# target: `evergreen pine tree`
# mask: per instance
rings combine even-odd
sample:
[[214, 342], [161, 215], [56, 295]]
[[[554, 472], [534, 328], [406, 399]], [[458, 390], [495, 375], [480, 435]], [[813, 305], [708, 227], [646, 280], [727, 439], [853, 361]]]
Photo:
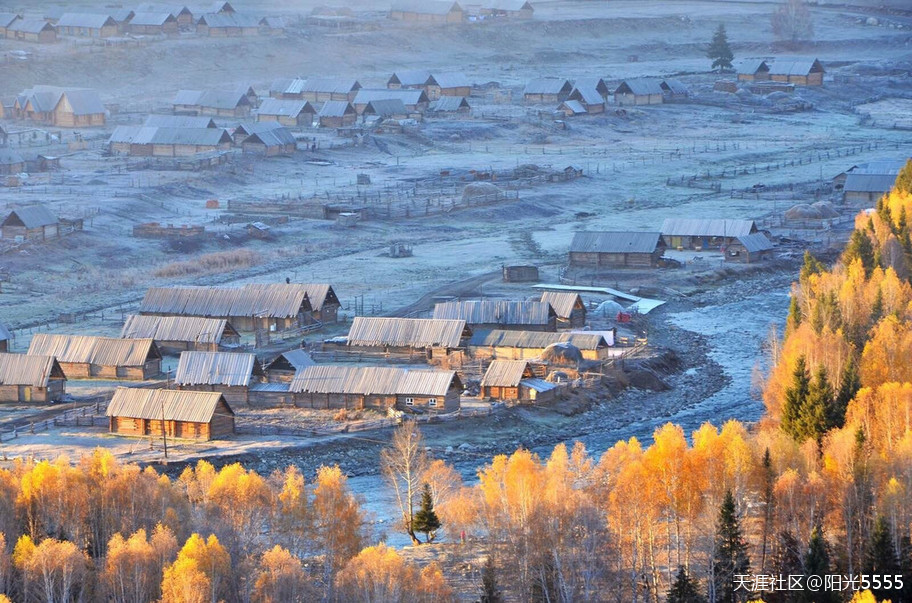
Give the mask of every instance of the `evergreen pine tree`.
[[770, 451], [768, 447], [765, 450], [762, 462], [762, 478], [761, 501], [763, 508], [763, 516], [761, 536], [762, 540], [761, 547], [760, 573], [765, 575], [768, 561], [767, 561], [770, 538], [773, 527], [773, 520], [775, 516], [775, 484], [777, 476], [772, 463]]
[[430, 542], [434, 539], [436, 531], [441, 527], [441, 523], [434, 510], [432, 494], [429, 483], [425, 483], [423, 488], [420, 506], [419, 510], [415, 513], [413, 521], [413, 531], [426, 534], [426, 542]]
[[683, 566], [679, 566], [675, 579], [670, 588], [667, 594], [666, 603], [704, 603], [705, 599], [700, 595], [694, 582], [685, 570]]
[[802, 317], [801, 313], [801, 309], [796, 295], [792, 295], [790, 299], [789, 311], [786, 326], [786, 332], [790, 332], [797, 328], [800, 325]]
[[815, 373], [813, 381], [809, 385], [807, 397], [799, 412], [799, 433], [801, 441], [810, 438], [820, 442], [827, 429], [827, 415], [833, 405], [834, 393], [828, 379], [828, 374], [825, 366], [820, 364]]
[[805, 251], [803, 258], [803, 265], [800, 272], [800, 282], [804, 283], [812, 274], [819, 274], [823, 272], [825, 268], [823, 264], [816, 259], [809, 251]]
[[497, 583], [496, 572], [496, 566], [492, 556], [488, 556], [481, 572], [482, 590], [482, 594], [479, 603], [503, 603], [503, 596]]
[[892, 594], [894, 600], [901, 601], [912, 601], [912, 542], [908, 533], [902, 536], [900, 540], [899, 559], [899, 572], [902, 576], [903, 582], [903, 587], [900, 595]]
[[851, 354], [841, 376], [840, 384], [827, 418], [828, 429], [841, 428], [845, 422], [845, 414], [849, 403], [861, 387], [861, 383], [857, 368]]
[[710, 45], [707, 52], [707, 57], [713, 60], [712, 69], [719, 69], [723, 71], [732, 69], [733, 54], [727, 39], [727, 34], [724, 25], [720, 23], [714, 34]]
[[[825, 581], [825, 576], [833, 573], [831, 566], [827, 543], [823, 536], [821, 528], [818, 524], [812, 532], [807, 551], [804, 558], [804, 576], [818, 576]], [[839, 603], [839, 597], [835, 591], [822, 589], [818, 592], [803, 591], [797, 600], [808, 603]]]
[[715, 596], [714, 600], [718, 603], [734, 603], [745, 600], [752, 593], [743, 589], [736, 590], [737, 576], [745, 576], [750, 574], [750, 563], [747, 552], [747, 544], [743, 539], [740, 519], [736, 511], [733, 493], [728, 489], [720, 507], [715, 534], [715, 550], [713, 558], [713, 584]]
[[[864, 568], [864, 573], [882, 575], [888, 574], [892, 576], [900, 572], [900, 568], [889, 524], [884, 516], [878, 516], [865, 551]], [[885, 589], [875, 589], [871, 589], [877, 600], [888, 599], [897, 592]]]
[[[790, 531], [784, 530], [778, 534], [775, 544], [771, 568], [767, 573], [780, 576], [799, 575], [803, 573], [801, 554], [801, 544]], [[769, 593], [764, 593], [763, 598], [764, 603], [792, 603], [794, 593], [784, 590], [776, 590]]]
[[868, 235], [864, 232], [860, 230], [855, 230], [852, 234], [843, 256], [843, 262], [845, 266], [849, 266], [856, 258], [860, 259], [865, 272], [865, 276], [869, 277], [876, 264], [874, 248]]
[[898, 192], [905, 193], [912, 193], [912, 160], [909, 160], [900, 171], [897, 176], [894, 187]]
[[810, 380], [807, 369], [805, 358], [802, 354], [797, 360], [793, 375], [792, 384], [786, 389], [781, 420], [781, 428], [795, 440], [801, 442], [805, 439], [801, 427], [802, 410], [809, 394]]
[[875, 295], [875, 299], [872, 305], [871, 312], [871, 318], [870, 320], [871, 326], [875, 325], [883, 316], [884, 305], [883, 304], [883, 293], [881, 288], [878, 289]]

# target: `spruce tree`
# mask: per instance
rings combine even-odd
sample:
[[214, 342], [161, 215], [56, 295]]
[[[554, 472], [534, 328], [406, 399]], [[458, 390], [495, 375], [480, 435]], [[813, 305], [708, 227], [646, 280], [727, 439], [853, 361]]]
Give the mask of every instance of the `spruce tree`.
[[801, 323], [802, 318], [801, 309], [796, 295], [792, 295], [790, 299], [789, 311], [786, 326], [786, 332], [793, 332]]
[[881, 288], [878, 289], [875, 295], [875, 299], [872, 305], [870, 323], [873, 327], [883, 316], [884, 307], [883, 302], [883, 293]]
[[710, 45], [707, 52], [707, 57], [713, 60], [712, 69], [719, 69], [723, 71], [732, 69], [733, 54], [727, 39], [727, 34], [724, 25], [720, 24], [717, 28], [714, 34]]
[[876, 265], [874, 248], [868, 235], [864, 232], [860, 230], [854, 230], [852, 234], [843, 256], [843, 264], [848, 267], [856, 258], [860, 259], [865, 273], [865, 277], [869, 277]]
[[[767, 574], [786, 576], [802, 574], [803, 570], [802, 565], [801, 544], [789, 530], [782, 530], [776, 540], [771, 567]], [[764, 593], [763, 598], [764, 603], [793, 603], [792, 595], [795, 593], [784, 590], [778, 590], [768, 593]]]
[[781, 420], [781, 429], [801, 443], [804, 439], [801, 427], [802, 410], [808, 396], [810, 387], [810, 380], [807, 369], [805, 358], [802, 354], [797, 360], [793, 375], [792, 384], [786, 389]]
[[679, 566], [675, 579], [670, 588], [667, 594], [666, 603], [704, 603], [705, 600], [698, 591], [695, 583], [687, 573], [683, 566]]
[[488, 556], [481, 572], [482, 592], [479, 603], [503, 603], [503, 596], [497, 583], [496, 572], [496, 566], [492, 556]]
[[713, 558], [713, 588], [715, 595], [714, 600], [718, 603], [734, 603], [745, 600], [751, 593], [742, 588], [735, 591], [738, 580], [737, 576], [750, 576], [750, 563], [747, 551], [747, 544], [742, 535], [741, 522], [736, 510], [732, 492], [728, 489], [720, 507], [715, 534], [715, 550]]
[[803, 258], [803, 265], [800, 272], [800, 282], [804, 283], [811, 275], [822, 273], [825, 269], [824, 265], [815, 258], [809, 251], [805, 251]]
[[834, 393], [829, 381], [825, 366], [820, 364], [815, 373], [813, 381], [809, 385], [807, 397], [799, 412], [799, 433], [800, 441], [810, 438], [820, 442], [827, 429], [827, 415], [833, 405]]
[[767, 563], [767, 556], [771, 534], [773, 529], [773, 522], [775, 515], [775, 486], [777, 475], [772, 463], [770, 451], [768, 447], [765, 450], [762, 462], [762, 480], [761, 501], [763, 508], [763, 516], [761, 538], [762, 538], [761, 547], [760, 574], [766, 573]]
[[830, 409], [827, 419], [828, 429], [840, 428], [844, 426], [846, 411], [849, 403], [854, 397], [861, 387], [860, 377], [855, 363], [851, 355], [850, 355], [841, 375], [839, 388]]
[[[889, 525], [885, 517], [878, 516], [865, 551], [864, 568], [864, 573], [882, 575], [888, 574], [892, 576], [901, 572]], [[871, 589], [878, 600], [886, 599], [895, 596], [896, 592], [882, 588], [878, 589]]]
[[900, 538], [899, 559], [899, 572], [902, 576], [903, 582], [903, 587], [900, 595], [893, 594], [894, 600], [903, 601], [912, 601], [912, 540], [907, 532]]
[[441, 527], [441, 523], [434, 510], [432, 494], [429, 483], [425, 483], [423, 488], [420, 506], [419, 510], [415, 513], [412, 526], [414, 531], [420, 533], [424, 533], [426, 537], [426, 542], [430, 542], [434, 539], [436, 531]]
[[[804, 575], [806, 579], [810, 576], [818, 576], [825, 581], [825, 576], [833, 573], [831, 566], [827, 543], [823, 536], [821, 527], [817, 525], [812, 532], [807, 551], [804, 558]], [[808, 603], [839, 603], [839, 596], [834, 590], [827, 591], [822, 589], [818, 592], [802, 591], [797, 600]]]
[[909, 160], [900, 171], [897, 176], [894, 187], [898, 192], [905, 193], [912, 193], [912, 160]]

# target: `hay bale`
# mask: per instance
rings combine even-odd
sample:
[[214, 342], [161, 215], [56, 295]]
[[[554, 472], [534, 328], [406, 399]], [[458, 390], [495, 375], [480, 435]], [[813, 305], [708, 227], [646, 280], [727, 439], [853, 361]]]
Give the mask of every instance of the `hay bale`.
[[603, 302], [594, 310], [593, 314], [597, 316], [610, 318], [612, 319], [616, 318], [618, 314], [625, 311], [623, 307], [617, 302], [612, 300], [608, 300]]
[[581, 351], [575, 346], [566, 342], [562, 342], [549, 345], [543, 351], [540, 359], [551, 364], [564, 365], [574, 365], [582, 361], [583, 357]]
[[483, 182], [467, 184], [464, 188], [462, 198], [463, 202], [485, 198], [493, 200], [500, 199], [503, 195], [502, 190], [494, 184]]
[[835, 218], [839, 216], [839, 212], [828, 202], [824, 201], [820, 201], [811, 205], [812, 209], [813, 208], [820, 214], [821, 218]]
[[784, 217], [788, 220], [797, 220], [820, 219], [821, 217], [820, 211], [808, 204], [796, 204], [785, 212]]

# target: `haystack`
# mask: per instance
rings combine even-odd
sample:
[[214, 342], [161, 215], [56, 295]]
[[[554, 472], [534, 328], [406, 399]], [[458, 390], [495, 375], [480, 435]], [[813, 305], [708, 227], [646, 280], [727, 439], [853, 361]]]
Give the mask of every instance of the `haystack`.
[[582, 352], [575, 346], [567, 342], [561, 342], [548, 345], [541, 354], [541, 360], [556, 365], [574, 365], [583, 360]]
[[462, 196], [462, 200], [466, 202], [483, 198], [494, 199], [498, 199], [504, 195], [500, 188], [493, 184], [484, 182], [466, 184], [464, 188]]

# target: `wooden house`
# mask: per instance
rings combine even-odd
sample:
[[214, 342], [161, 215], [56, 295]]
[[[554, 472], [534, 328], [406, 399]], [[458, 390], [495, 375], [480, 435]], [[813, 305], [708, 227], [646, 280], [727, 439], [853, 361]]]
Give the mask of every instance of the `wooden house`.
[[659, 233], [641, 232], [577, 232], [571, 243], [569, 255], [570, 266], [597, 268], [608, 267], [612, 268], [625, 267], [647, 268], [656, 266], [663, 254], [666, 246]]
[[603, 101], [607, 100], [613, 91], [607, 84], [603, 78], [595, 77], [585, 77], [574, 80], [573, 85], [575, 89], [582, 89], [595, 90], [598, 95], [602, 97]]
[[431, 76], [430, 71], [420, 70], [404, 70], [393, 73], [387, 82], [387, 89], [393, 89], [416, 88], [425, 89], [427, 83]]
[[464, 20], [464, 11], [459, 3], [442, 0], [401, 0], [394, 3], [390, 10], [390, 19], [413, 23], [430, 23], [434, 24], [459, 23]]
[[719, 219], [693, 219], [669, 218], [664, 220], [662, 228], [662, 237], [668, 247], [674, 249], [692, 249], [701, 250], [726, 248], [730, 245], [739, 237], [759, 232], [753, 220]]
[[229, 2], [222, 0], [215, 0], [208, 8], [208, 12], [214, 14], [237, 14], [237, 12], [234, 8]]
[[234, 37], [258, 35], [260, 31], [260, 19], [252, 15], [248, 15], [234, 12], [236, 13], [221, 13], [203, 14], [196, 22], [196, 33], [201, 36], [216, 37]]
[[26, 161], [16, 150], [5, 147], [0, 147], [0, 176], [18, 174], [26, 172]]
[[660, 86], [663, 92], [664, 99], [667, 101], [682, 100], [690, 97], [690, 88], [685, 84], [679, 80], [672, 78], [667, 78], [660, 81]]
[[311, 355], [303, 349], [295, 349], [282, 353], [265, 366], [265, 370], [268, 381], [272, 383], [282, 382], [289, 383], [297, 372], [305, 368], [316, 364]]
[[558, 108], [558, 111], [568, 117], [579, 116], [589, 114], [586, 108], [580, 101], [574, 100], [568, 100], [561, 103]]
[[0, 225], [0, 231], [3, 239], [13, 240], [20, 238], [31, 241], [52, 239], [59, 237], [59, 226], [60, 220], [43, 205], [37, 204], [11, 210]]
[[173, 15], [176, 19], [180, 29], [192, 29], [195, 23], [194, 13], [188, 6], [179, 4], [174, 5], [149, 3], [143, 3], [136, 7], [136, 13], [167, 13]]
[[41, 85], [24, 91], [18, 95], [13, 105], [12, 117], [62, 127], [87, 127], [104, 126], [106, 122], [106, 110], [96, 91], [88, 89], [66, 88]]
[[155, 316], [129, 315], [122, 329], [120, 337], [126, 339], [153, 339], [163, 353], [178, 353], [184, 351], [209, 351], [213, 352], [240, 345], [240, 335], [226, 319], [177, 316]]
[[150, 114], [146, 118], [142, 126], [149, 127], [186, 128], [217, 128], [216, 122], [212, 117], [206, 116], [174, 115]]
[[470, 329], [509, 329], [539, 331], [556, 331], [557, 320], [556, 311], [546, 302], [506, 301], [484, 300], [480, 301], [458, 301], [439, 303], [435, 305], [433, 319], [463, 320]]
[[755, 81], [770, 81], [770, 68], [766, 61], [761, 59], [744, 59], [736, 62], [734, 66], [736, 70], [738, 81], [754, 82]]
[[393, 408], [404, 411], [451, 412], [458, 410], [463, 386], [455, 371], [371, 366], [348, 366], [314, 365], [303, 369], [296, 374], [289, 387], [289, 391], [293, 394], [295, 405], [301, 407], [335, 409], [356, 409], [371, 408], [383, 411]]
[[725, 260], [734, 262], [751, 263], [762, 260], [771, 255], [774, 247], [772, 242], [768, 239], [766, 235], [760, 232], [751, 234], [739, 236], [725, 249]]
[[270, 98], [281, 100], [303, 100], [303, 88], [306, 84], [306, 80], [298, 78], [281, 78], [272, 81], [269, 88], [269, 94]]
[[185, 351], [181, 353], [174, 379], [174, 385], [178, 390], [209, 391], [220, 392], [230, 404], [250, 404], [250, 386], [266, 380], [265, 372], [253, 353]]
[[57, 41], [57, 28], [43, 19], [17, 19], [12, 22], [5, 28], [6, 34], [6, 38], [22, 41], [41, 43], [53, 43]]
[[356, 110], [349, 101], [326, 101], [317, 113], [318, 122], [320, 127], [336, 128], [340, 128], [353, 125], [357, 121], [358, 115]]
[[287, 24], [286, 20], [280, 16], [267, 16], [269, 17], [264, 17], [259, 20], [259, 26], [261, 34], [277, 36], [284, 34]]
[[396, 98], [392, 99], [374, 100], [367, 103], [362, 113], [362, 118], [375, 117], [382, 119], [390, 119], [395, 120], [408, 118], [409, 114], [404, 105], [401, 99]]
[[556, 104], [568, 100], [569, 96], [573, 89], [573, 87], [569, 81], [564, 79], [548, 78], [532, 79], [525, 87], [523, 93], [524, 102], [538, 104]]
[[494, 329], [496, 330], [476, 330], [468, 342], [468, 351], [474, 359], [484, 359], [491, 358], [512, 360], [539, 359], [549, 347], [558, 344], [569, 344], [580, 350], [582, 359], [590, 361], [601, 361], [611, 357], [614, 344], [613, 336], [608, 339], [603, 333], [585, 332], [567, 332], [557, 333]]
[[133, 15], [128, 24], [129, 33], [140, 35], [175, 35], [179, 33], [179, 23], [177, 17], [171, 13], [161, 12], [138, 12]]
[[257, 122], [275, 121], [282, 125], [290, 127], [308, 127], [312, 126], [317, 111], [308, 101], [300, 100], [287, 100], [272, 98], [268, 98], [261, 103], [257, 111]]
[[11, 343], [13, 336], [11, 331], [8, 326], [1, 322], [0, 323], [0, 353], [6, 353], [10, 351], [11, 347]]
[[208, 115], [224, 117], [245, 117], [250, 115], [253, 105], [247, 92], [247, 87], [241, 87], [231, 90], [180, 90], [172, 101], [172, 108], [175, 115]]
[[292, 283], [288, 284], [250, 284], [244, 285], [243, 290], [253, 292], [265, 298], [280, 297], [285, 297], [291, 294], [298, 294], [303, 293], [308, 301], [310, 310], [304, 318], [304, 324], [311, 324], [315, 322], [328, 323], [338, 322], [338, 311], [341, 307], [341, 303], [331, 285], [326, 283]]
[[428, 108], [430, 101], [425, 91], [421, 89], [360, 89], [354, 100], [353, 105], [360, 116], [368, 104], [373, 101], [396, 99], [400, 100], [403, 104], [406, 110], [410, 113], [422, 112]]
[[622, 106], [663, 104], [664, 95], [659, 80], [643, 79], [629, 79], [621, 82], [619, 86], [615, 89], [614, 95], [615, 105]]
[[775, 82], [781, 82], [804, 86], [823, 86], [824, 69], [818, 59], [805, 59], [803, 60], [776, 60], [769, 67], [769, 75], [771, 80]]
[[66, 378], [60, 365], [53, 356], [0, 353], [0, 402], [31, 403], [46, 403], [64, 401]]
[[21, 14], [6, 12], [0, 12], [0, 38], [6, 38], [8, 29], [13, 23], [22, 18]]
[[852, 204], [860, 204], [870, 206], [874, 206], [879, 199], [893, 188], [899, 171], [906, 165], [906, 160], [882, 160], [856, 165], [834, 178], [834, 188], [843, 190], [844, 202]]
[[233, 141], [230, 134], [222, 128], [186, 128], [129, 126], [117, 126], [108, 141], [111, 152], [115, 154], [152, 157], [183, 157], [203, 153], [213, 153], [230, 149]]
[[305, 81], [301, 87], [301, 99], [311, 102], [340, 101], [344, 101], [353, 102], [362, 87], [358, 80], [343, 78], [310, 78]]
[[436, 73], [432, 73], [426, 83], [425, 90], [430, 100], [435, 100], [444, 96], [455, 97], [465, 97], [470, 96], [472, 89], [472, 84], [465, 74], [458, 72], [440, 72]]
[[244, 153], [253, 153], [268, 157], [293, 155], [297, 148], [296, 140], [293, 134], [285, 127], [275, 122], [261, 122], [256, 125], [273, 124], [280, 127], [258, 129], [245, 138], [241, 144]]
[[532, 19], [534, 16], [534, 8], [531, 2], [527, 0], [483, 0], [478, 14], [487, 17], [517, 19]]
[[38, 333], [33, 337], [28, 351], [29, 355], [55, 356], [68, 379], [148, 380], [161, 374], [161, 354], [152, 339], [124, 339], [88, 336], [62, 335]]
[[481, 381], [481, 397], [489, 399], [511, 402], [544, 403], [553, 401], [557, 397], [558, 389], [557, 385], [536, 377], [529, 363], [524, 360], [494, 360], [488, 367]]
[[471, 113], [471, 106], [465, 97], [445, 96], [441, 96], [438, 100], [434, 101], [429, 105], [428, 110], [431, 113], [444, 113], [467, 114]]
[[101, 38], [110, 37], [118, 35], [118, 24], [111, 15], [92, 13], [64, 13], [57, 22], [56, 26], [58, 34], [71, 36]]
[[121, 435], [144, 437], [159, 437], [204, 440], [221, 439], [231, 436], [235, 430], [235, 417], [233, 411], [223, 396], [217, 392], [204, 392], [155, 389], [117, 388], [105, 412], [109, 419], [109, 431]]
[[587, 312], [585, 304], [579, 294], [570, 292], [544, 291], [541, 296], [541, 301], [549, 303], [555, 311], [557, 316], [557, 323], [559, 328], [580, 328], [585, 326]]
[[389, 354], [421, 354], [429, 360], [449, 358], [455, 354], [461, 354], [464, 349], [464, 343], [471, 334], [471, 330], [466, 325], [464, 320], [370, 317], [355, 317], [346, 340], [346, 346], [349, 350], [378, 351]]
[[570, 101], [578, 101], [585, 109], [587, 113], [592, 114], [602, 113], [605, 109], [605, 101], [596, 88], [584, 87], [575, 87], [567, 99]]

